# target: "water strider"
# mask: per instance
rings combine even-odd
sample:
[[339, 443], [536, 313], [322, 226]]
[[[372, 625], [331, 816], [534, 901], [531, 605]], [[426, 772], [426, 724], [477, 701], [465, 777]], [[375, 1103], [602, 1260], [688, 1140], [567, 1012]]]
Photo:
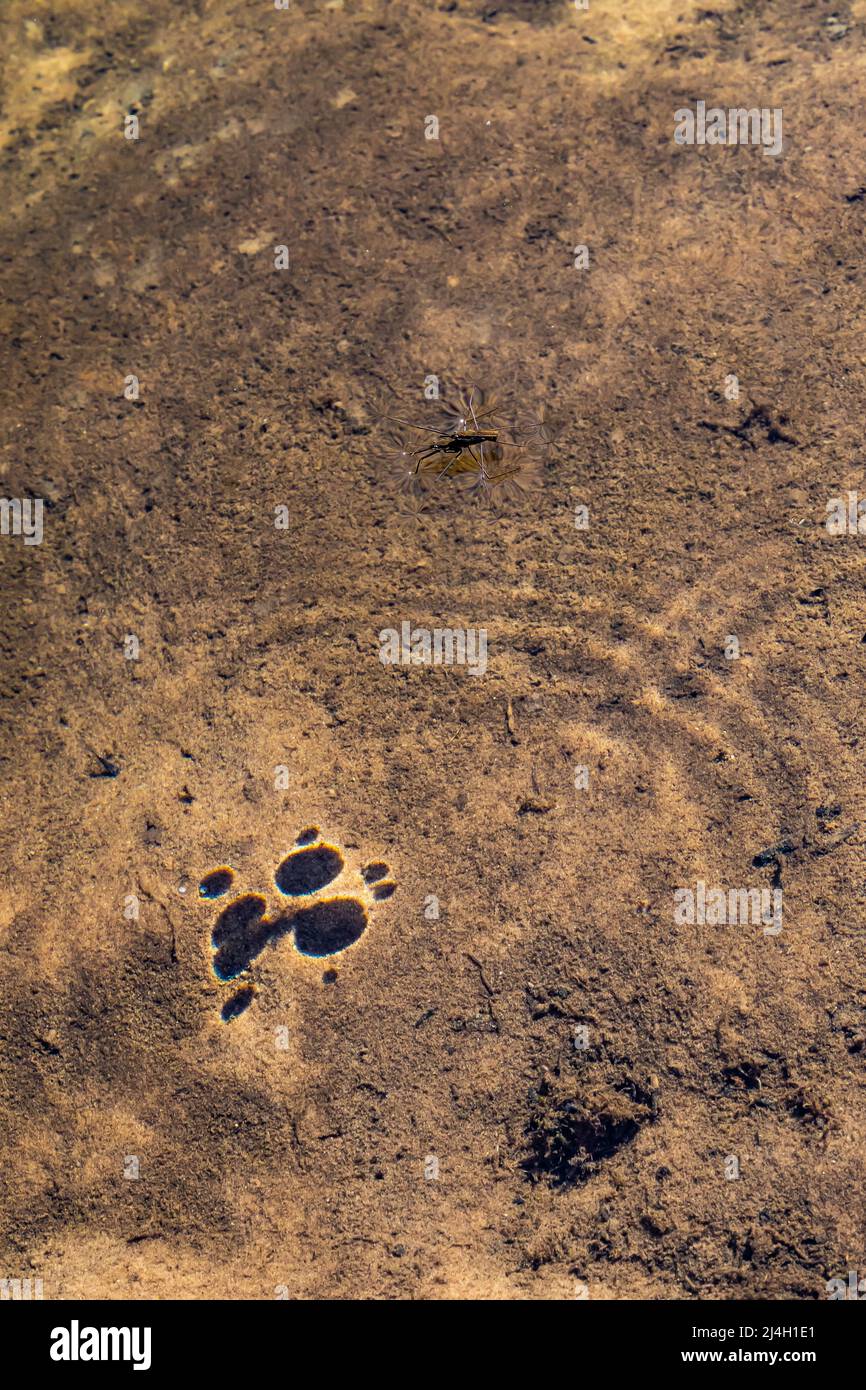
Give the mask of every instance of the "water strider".
[[537, 482], [537, 462], [514, 444], [513, 437], [521, 432], [514, 427], [500, 423], [500, 409], [480, 388], [474, 386], [467, 392], [461, 393], [456, 404], [446, 403], [440, 420], [429, 425], [385, 415], [379, 417], [389, 422], [433, 437], [424, 444], [409, 445], [404, 436], [393, 435], [388, 445], [388, 458], [400, 487], [416, 500], [429, 483], [458, 478], [468, 499], [487, 503], [500, 498], [520, 496]]

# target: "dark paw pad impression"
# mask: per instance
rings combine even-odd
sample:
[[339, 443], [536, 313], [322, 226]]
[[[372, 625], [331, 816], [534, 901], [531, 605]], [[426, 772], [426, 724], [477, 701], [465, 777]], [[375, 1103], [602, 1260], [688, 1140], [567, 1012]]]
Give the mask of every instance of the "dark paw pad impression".
[[289, 854], [278, 867], [274, 876], [277, 887], [284, 896], [303, 896], [318, 892], [338, 877], [344, 866], [344, 861], [337, 848], [326, 844], [319, 844], [311, 847], [298, 849]]
[[[296, 904], [272, 918], [265, 916], [266, 899], [259, 894], [246, 894], [226, 904], [212, 928], [213, 968], [219, 980], [230, 981], [242, 974], [269, 945], [294, 932], [294, 948], [302, 955], [317, 958], [338, 954], [358, 941], [369, 923], [364, 903], [352, 897], [335, 897], [304, 906]], [[320, 842], [319, 827], [311, 826], [299, 833], [293, 850], [282, 860], [274, 874], [275, 885], [284, 897], [300, 898], [316, 894], [333, 882], [344, 869], [344, 858], [335, 846]], [[362, 871], [362, 878], [375, 902], [387, 899], [395, 892], [396, 884], [388, 878], [388, 865], [375, 860]], [[214, 899], [226, 895], [234, 880], [233, 870], [224, 866], [210, 872], [200, 881], [199, 892], [201, 898]], [[256, 994], [254, 985], [243, 984], [221, 1005], [222, 1021], [229, 1022], [247, 1011]], [[336, 978], [335, 972], [326, 972], [322, 979]]]
[[230, 887], [234, 878], [233, 871], [227, 867], [221, 867], [207, 874], [199, 884], [199, 894], [202, 898], [215, 899], [224, 895]]
[[377, 861], [371, 863], [364, 868], [362, 872], [362, 877], [365, 883], [370, 884], [374, 883], [386, 877], [389, 871], [387, 865], [383, 862]]
[[244, 971], [275, 936], [276, 923], [264, 918], [266, 902], [262, 896], [250, 894], [233, 901], [219, 915], [212, 931], [212, 943], [215, 949], [213, 965], [217, 976], [223, 981], [232, 979]]
[[369, 864], [362, 872], [362, 877], [365, 883], [370, 886], [373, 898], [378, 901], [383, 901], [390, 897], [396, 889], [396, 884], [390, 881], [385, 881], [389, 872], [388, 866], [380, 861]]
[[223, 1005], [221, 1011], [221, 1017], [224, 1022], [229, 1022], [244, 1012], [251, 1004], [255, 995], [255, 989], [250, 985], [245, 985], [238, 989]]
[[351, 898], [336, 898], [296, 910], [289, 919], [290, 929], [294, 931], [294, 945], [301, 954], [314, 957], [328, 956], [346, 949], [360, 938], [367, 926], [367, 917], [363, 904]]

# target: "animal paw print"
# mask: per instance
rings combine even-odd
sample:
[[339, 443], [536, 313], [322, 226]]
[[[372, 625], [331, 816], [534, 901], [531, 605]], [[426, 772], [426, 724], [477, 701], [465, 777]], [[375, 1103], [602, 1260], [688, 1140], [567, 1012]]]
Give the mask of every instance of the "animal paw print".
[[[316, 897], [339, 878], [346, 864], [338, 847], [322, 841], [318, 827], [309, 827], [297, 837], [294, 848], [277, 866], [273, 879], [280, 898], [292, 901], [271, 917], [266, 916], [267, 902], [262, 894], [250, 893], [234, 898], [220, 911], [211, 933], [214, 972], [221, 982], [231, 982], [243, 974], [266, 947], [292, 934], [295, 950], [308, 957], [325, 957], [337, 954], [356, 943], [368, 926], [368, 911], [373, 902], [384, 901], [394, 893], [397, 885], [390, 879], [388, 866], [380, 861], [370, 863], [361, 872], [364, 888], [355, 896]], [[234, 881], [234, 871], [225, 865], [208, 872], [199, 885], [199, 898], [210, 901], [226, 896]], [[220, 1015], [226, 1023], [244, 1013], [257, 993], [253, 985], [245, 982], [223, 1004]]]

